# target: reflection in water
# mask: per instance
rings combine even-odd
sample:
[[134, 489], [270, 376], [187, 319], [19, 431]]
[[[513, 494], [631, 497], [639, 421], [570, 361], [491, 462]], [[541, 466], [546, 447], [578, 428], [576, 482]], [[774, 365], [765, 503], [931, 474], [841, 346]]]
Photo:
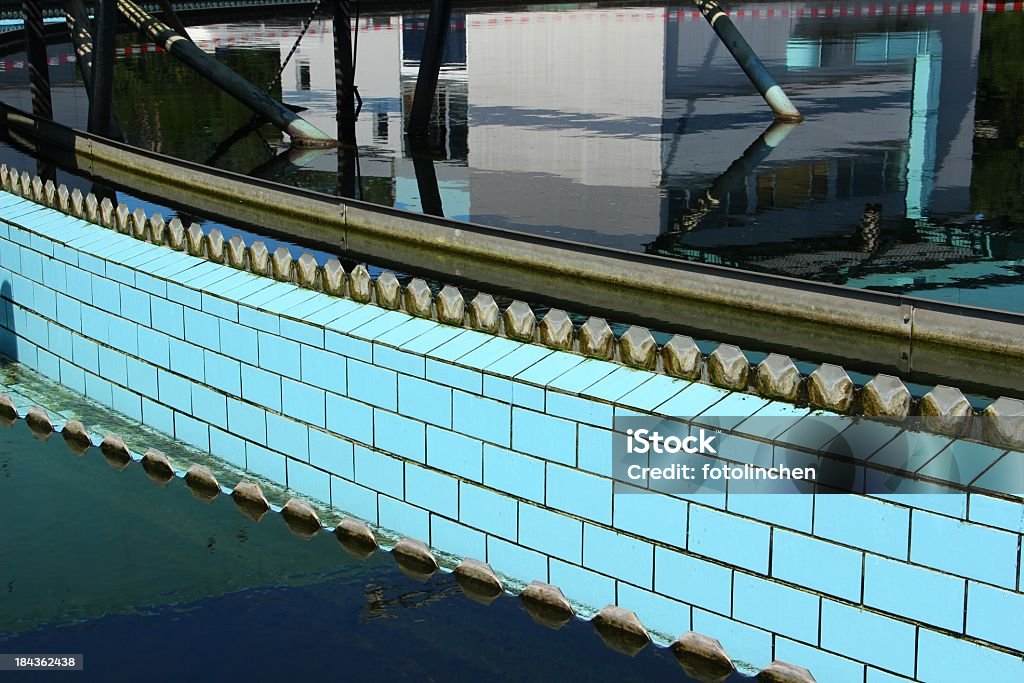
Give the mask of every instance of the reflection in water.
[[[807, 117], [767, 159], [755, 143], [771, 115], [733, 60], [693, 7], [538, 10], [452, 15], [425, 150], [404, 136], [426, 34], [425, 16], [372, 15], [357, 22], [355, 78], [363, 105], [354, 129], [358, 148], [271, 162], [286, 143], [268, 126], [244, 135], [249, 112], [164, 55], [127, 46], [119, 63], [115, 103], [131, 143], [292, 184], [403, 208], [638, 251], [999, 308], [1024, 309], [1024, 197], [1020, 110], [1024, 105], [1024, 55], [1019, 48], [1024, 12], [984, 12], [976, 5], [897, 12], [869, 2], [853, 5], [786, 3], [735, 5], [734, 22]], [[303, 115], [318, 128], [333, 131], [339, 111], [333, 22], [318, 18], [285, 69], [276, 96], [309, 109]], [[268, 83], [295, 42], [304, 18], [191, 28], [195, 41], [256, 83]], [[73, 71], [54, 68], [59, 118], [78, 124], [85, 97], [73, 86]], [[4, 100], [18, 103], [24, 89], [13, 74], [1, 73]], [[877, 206], [870, 245], [866, 250], [861, 220], [867, 205]]]

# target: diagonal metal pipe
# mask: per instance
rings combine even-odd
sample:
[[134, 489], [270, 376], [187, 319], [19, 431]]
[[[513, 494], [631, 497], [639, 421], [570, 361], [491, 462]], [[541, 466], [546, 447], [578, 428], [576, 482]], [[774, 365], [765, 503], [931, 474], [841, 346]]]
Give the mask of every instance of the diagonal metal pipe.
[[777, 121], [798, 122], [803, 121], [803, 116], [793, 104], [718, 2], [714, 0], [693, 0], [695, 5], [732, 55], [738, 64], [771, 108]]
[[126, 20], [147, 37], [163, 47], [166, 51], [277, 127], [291, 137], [292, 144], [297, 146], [318, 147], [336, 146], [337, 141], [296, 114], [283, 104], [266, 94], [253, 84], [202, 50], [193, 43], [148, 13], [131, 0], [117, 0], [117, 7]]

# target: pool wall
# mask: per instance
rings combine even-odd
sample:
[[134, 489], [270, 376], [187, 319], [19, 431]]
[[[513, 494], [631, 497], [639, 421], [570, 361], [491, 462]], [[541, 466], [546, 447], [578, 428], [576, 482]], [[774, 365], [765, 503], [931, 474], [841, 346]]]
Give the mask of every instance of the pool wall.
[[[611, 427], [616, 416], [780, 415], [800, 419], [807, 409], [411, 316], [265, 278], [133, 238], [0, 192], [1, 353], [103, 405], [309, 497], [450, 554], [481, 559], [511, 579], [550, 581], [578, 604], [596, 609], [612, 602], [635, 611], [647, 627], [670, 638], [690, 629], [718, 638], [733, 657], [760, 668], [776, 658], [802, 664], [827, 681], [958, 681], [1024, 678], [1023, 505], [1019, 499], [926, 487], [925, 492], [875, 496], [848, 494], [752, 494], [713, 489], [686, 495], [616, 494], [610, 471]], [[970, 460], [979, 471], [1019, 473], [1024, 454], [976, 444], [966, 456], [947, 440], [924, 458]], [[732, 444], [781, 457], [815, 456], [811, 444], [736, 435]]]

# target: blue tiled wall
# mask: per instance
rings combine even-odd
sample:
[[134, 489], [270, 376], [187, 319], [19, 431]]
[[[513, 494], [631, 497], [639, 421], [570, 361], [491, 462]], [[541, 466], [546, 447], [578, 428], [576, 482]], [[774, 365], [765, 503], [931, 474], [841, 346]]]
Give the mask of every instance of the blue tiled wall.
[[[777, 658], [806, 663], [827, 681], [968, 680], [978, 671], [998, 671], [989, 680], [1024, 680], [1021, 568], [1024, 509], [1020, 501], [970, 494], [872, 496], [815, 494], [758, 496], [718, 489], [676, 496], [654, 492], [614, 494], [609, 465], [611, 422], [616, 415], [717, 416], [777, 415], [799, 425], [807, 410], [428, 321], [279, 283], [132, 239], [0, 193], [0, 262], [2, 353], [122, 413], [342, 511], [427, 542], [443, 552], [479, 558], [514, 580], [550, 580], [574, 600], [596, 609], [611, 601], [636, 611], [648, 627], [670, 637], [692, 628], [719, 638], [730, 653], [756, 667]], [[805, 457], [740, 426], [748, 438], [750, 458]], [[1000, 452], [978, 455], [1015, 467], [1024, 454]], [[776, 443], [806, 447], [806, 439], [791, 428]], [[932, 457], [949, 445], [946, 439], [919, 444]]]

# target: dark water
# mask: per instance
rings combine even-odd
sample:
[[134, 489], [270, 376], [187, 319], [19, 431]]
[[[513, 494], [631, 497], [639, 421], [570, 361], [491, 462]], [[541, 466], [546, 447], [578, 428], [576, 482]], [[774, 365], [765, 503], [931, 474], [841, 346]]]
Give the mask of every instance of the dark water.
[[[363, 15], [357, 33], [357, 82], [364, 104], [357, 125], [358, 153], [285, 153], [281, 134], [269, 126], [246, 134], [250, 112], [162, 53], [126, 34], [116, 72], [115, 108], [129, 142], [146, 148], [312, 189], [360, 197], [374, 202], [609, 246], [988, 307], [1024, 311], [1024, 68], [1024, 14], [1017, 5], [989, 12], [976, 4], [852, 3], [730, 4], [738, 26], [807, 118], [802, 125], [766, 134], [771, 114], [692, 5], [626, 8], [508, 10], [453, 15], [429, 141], [413, 148], [403, 134], [424, 36], [424, 16]], [[259, 86], [271, 83], [301, 26], [302, 18], [278, 17], [191, 28], [192, 38]], [[336, 131], [332, 22], [320, 15], [271, 92], [308, 109], [303, 116], [325, 131]], [[64, 46], [52, 47], [58, 119], [84, 126], [86, 100]], [[0, 97], [27, 107], [26, 73], [12, 57], [0, 70]]]
[[348, 556], [329, 533], [306, 542], [294, 536], [275, 512], [256, 524], [241, 515], [226, 495], [209, 504], [195, 500], [179, 479], [164, 488], [150, 482], [137, 463], [120, 473], [109, 468], [97, 448], [79, 458], [66, 448], [59, 434], [42, 443], [32, 438], [22, 422], [0, 431], [0, 653], [85, 654], [85, 673], [63, 675], [90, 681], [276, 680], [485, 681], [556, 680], [688, 680], [667, 650], [650, 646], [632, 659], [606, 648], [589, 624], [575, 620], [556, 632], [534, 624], [517, 599], [504, 594], [488, 608], [467, 599], [449, 574], [437, 574], [424, 585], [403, 575], [383, 550], [363, 562]]

